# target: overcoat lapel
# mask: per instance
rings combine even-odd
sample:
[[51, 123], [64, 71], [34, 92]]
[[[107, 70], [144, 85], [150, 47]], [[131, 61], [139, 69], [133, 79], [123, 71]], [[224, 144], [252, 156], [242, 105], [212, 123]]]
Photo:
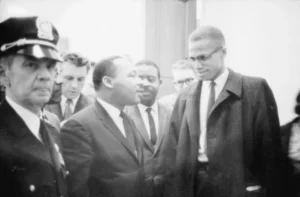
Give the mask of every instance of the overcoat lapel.
[[113, 121], [109, 115], [99, 102], [97, 100], [94, 105], [95, 105], [95, 109], [96, 113], [101, 121], [102, 121], [104, 126], [117, 138], [130, 153], [135, 159], [137, 162], [138, 160], [137, 155], [136, 155], [134, 150], [132, 149], [127, 140], [122, 134], [118, 127], [117, 126]]
[[200, 113], [199, 115], [200, 107], [200, 95], [202, 86], [202, 82], [200, 80], [199, 82], [192, 87], [191, 86], [190, 94], [187, 95], [186, 107], [185, 114], [186, 112], [187, 122], [188, 126], [191, 133], [196, 134], [197, 138], [199, 138], [200, 130]]
[[220, 94], [213, 106], [211, 111], [209, 114], [208, 119], [209, 119], [211, 115], [217, 107], [221, 104], [229, 97], [233, 95], [238, 96], [236, 97], [241, 97], [242, 87], [242, 76], [239, 74], [235, 73], [231, 70], [229, 70], [229, 73], [228, 78], [223, 89]]

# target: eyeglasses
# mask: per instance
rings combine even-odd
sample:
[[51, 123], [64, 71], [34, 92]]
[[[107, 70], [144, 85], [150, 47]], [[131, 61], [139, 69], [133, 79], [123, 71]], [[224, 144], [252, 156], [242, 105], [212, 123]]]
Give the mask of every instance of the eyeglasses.
[[223, 47], [219, 47], [215, 49], [210, 53], [205, 55], [200, 55], [196, 57], [190, 57], [188, 58], [192, 61], [197, 61], [195, 60], [200, 61], [206, 61], [212, 57], [212, 55], [225, 48]]
[[187, 78], [187, 79], [174, 82], [173, 81], [174, 85], [175, 85], [179, 87], [183, 87], [185, 85], [183, 84], [189, 85], [193, 83], [194, 79], [195, 78]]

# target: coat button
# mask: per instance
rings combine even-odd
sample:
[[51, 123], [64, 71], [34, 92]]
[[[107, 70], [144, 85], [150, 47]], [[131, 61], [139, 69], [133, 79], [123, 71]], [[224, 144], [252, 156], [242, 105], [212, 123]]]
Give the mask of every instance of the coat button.
[[29, 188], [31, 192], [34, 192], [35, 190], [35, 186], [34, 185], [30, 185]]
[[66, 175], [69, 175], [70, 174], [69, 171], [66, 171]]

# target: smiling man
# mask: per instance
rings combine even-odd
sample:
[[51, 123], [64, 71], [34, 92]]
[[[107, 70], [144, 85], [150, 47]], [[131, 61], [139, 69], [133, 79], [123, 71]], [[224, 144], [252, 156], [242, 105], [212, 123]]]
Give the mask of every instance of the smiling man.
[[63, 121], [67, 119], [72, 115], [76, 113], [91, 104], [92, 100], [86, 96], [81, 93], [84, 86], [85, 82], [89, 69], [89, 61], [80, 55], [76, 53], [67, 53], [62, 56], [64, 61], [61, 65], [61, 70], [59, 73], [61, 80], [61, 90], [62, 94], [60, 103], [50, 104], [46, 105], [46, 109], [51, 112], [55, 114], [59, 117], [60, 121]]
[[200, 81], [186, 88], [179, 96], [172, 115], [170, 129], [168, 135], [168, 151], [165, 156], [169, 162], [168, 169], [173, 170], [173, 177], [169, 180], [167, 190], [168, 196], [177, 197], [175, 196], [196, 197], [204, 196], [211, 197], [220, 197], [273, 196], [287, 196], [283, 192], [285, 187], [283, 176], [284, 171], [283, 164], [284, 160], [281, 151], [278, 114], [275, 100], [272, 92], [265, 79], [254, 77], [250, 77], [239, 74], [226, 67], [224, 60], [227, 54], [225, 39], [222, 32], [218, 28], [211, 26], [201, 26], [192, 32], [189, 38], [189, 57], [194, 62]]
[[163, 195], [163, 191], [165, 180], [164, 171], [165, 167], [163, 163], [163, 159], [161, 156], [161, 147], [165, 137], [165, 132], [168, 128], [171, 112], [165, 105], [157, 101], [157, 95], [161, 84], [160, 71], [158, 66], [154, 62], [147, 60], [143, 60], [135, 63], [135, 68], [136, 74], [139, 79], [137, 82], [139, 88], [138, 90], [141, 102], [138, 105], [126, 107], [126, 111], [133, 120], [138, 129], [138, 130], [144, 141], [145, 185], [147, 197], [159, 197]]
[[1, 78], [5, 86], [5, 99], [0, 107], [0, 191], [1, 195], [9, 197], [21, 196], [25, 197], [46, 196], [52, 197], [67, 196], [66, 190], [65, 179], [67, 172], [65, 171], [63, 158], [59, 150], [59, 134], [56, 129], [42, 118], [42, 107], [49, 101], [51, 94], [54, 81], [56, 63], [61, 60], [56, 47], [59, 37], [57, 30], [50, 22], [37, 17], [25, 17], [23, 18], [10, 18], [0, 23], [0, 63], [3, 70]]

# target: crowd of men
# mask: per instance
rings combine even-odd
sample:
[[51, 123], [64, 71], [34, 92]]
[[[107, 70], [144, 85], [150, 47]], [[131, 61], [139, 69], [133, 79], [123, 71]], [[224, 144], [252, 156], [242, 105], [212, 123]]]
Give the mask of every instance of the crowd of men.
[[[188, 41], [189, 57], [172, 64], [173, 81], [176, 93], [158, 99], [158, 93], [162, 80], [159, 66], [154, 61], [144, 60], [134, 63], [124, 56], [111, 56], [103, 59], [92, 66], [90, 62], [78, 53], [65, 53], [61, 55], [56, 46], [59, 39], [59, 32], [50, 22], [35, 17], [10, 18], [0, 23], [0, 63], [1, 83], [4, 87], [0, 108], [0, 195], [10, 197], [163, 197], [266, 197], [297, 196], [300, 180], [295, 176], [299, 172], [300, 134], [299, 118], [283, 128], [285, 133], [280, 133], [280, 128], [276, 103], [272, 91], [264, 78], [245, 76], [235, 72], [226, 66], [224, 62], [227, 50], [224, 35], [218, 28], [211, 26], [200, 26], [191, 33]], [[92, 72], [93, 91], [89, 87], [87, 96], [83, 93], [88, 73]]]

